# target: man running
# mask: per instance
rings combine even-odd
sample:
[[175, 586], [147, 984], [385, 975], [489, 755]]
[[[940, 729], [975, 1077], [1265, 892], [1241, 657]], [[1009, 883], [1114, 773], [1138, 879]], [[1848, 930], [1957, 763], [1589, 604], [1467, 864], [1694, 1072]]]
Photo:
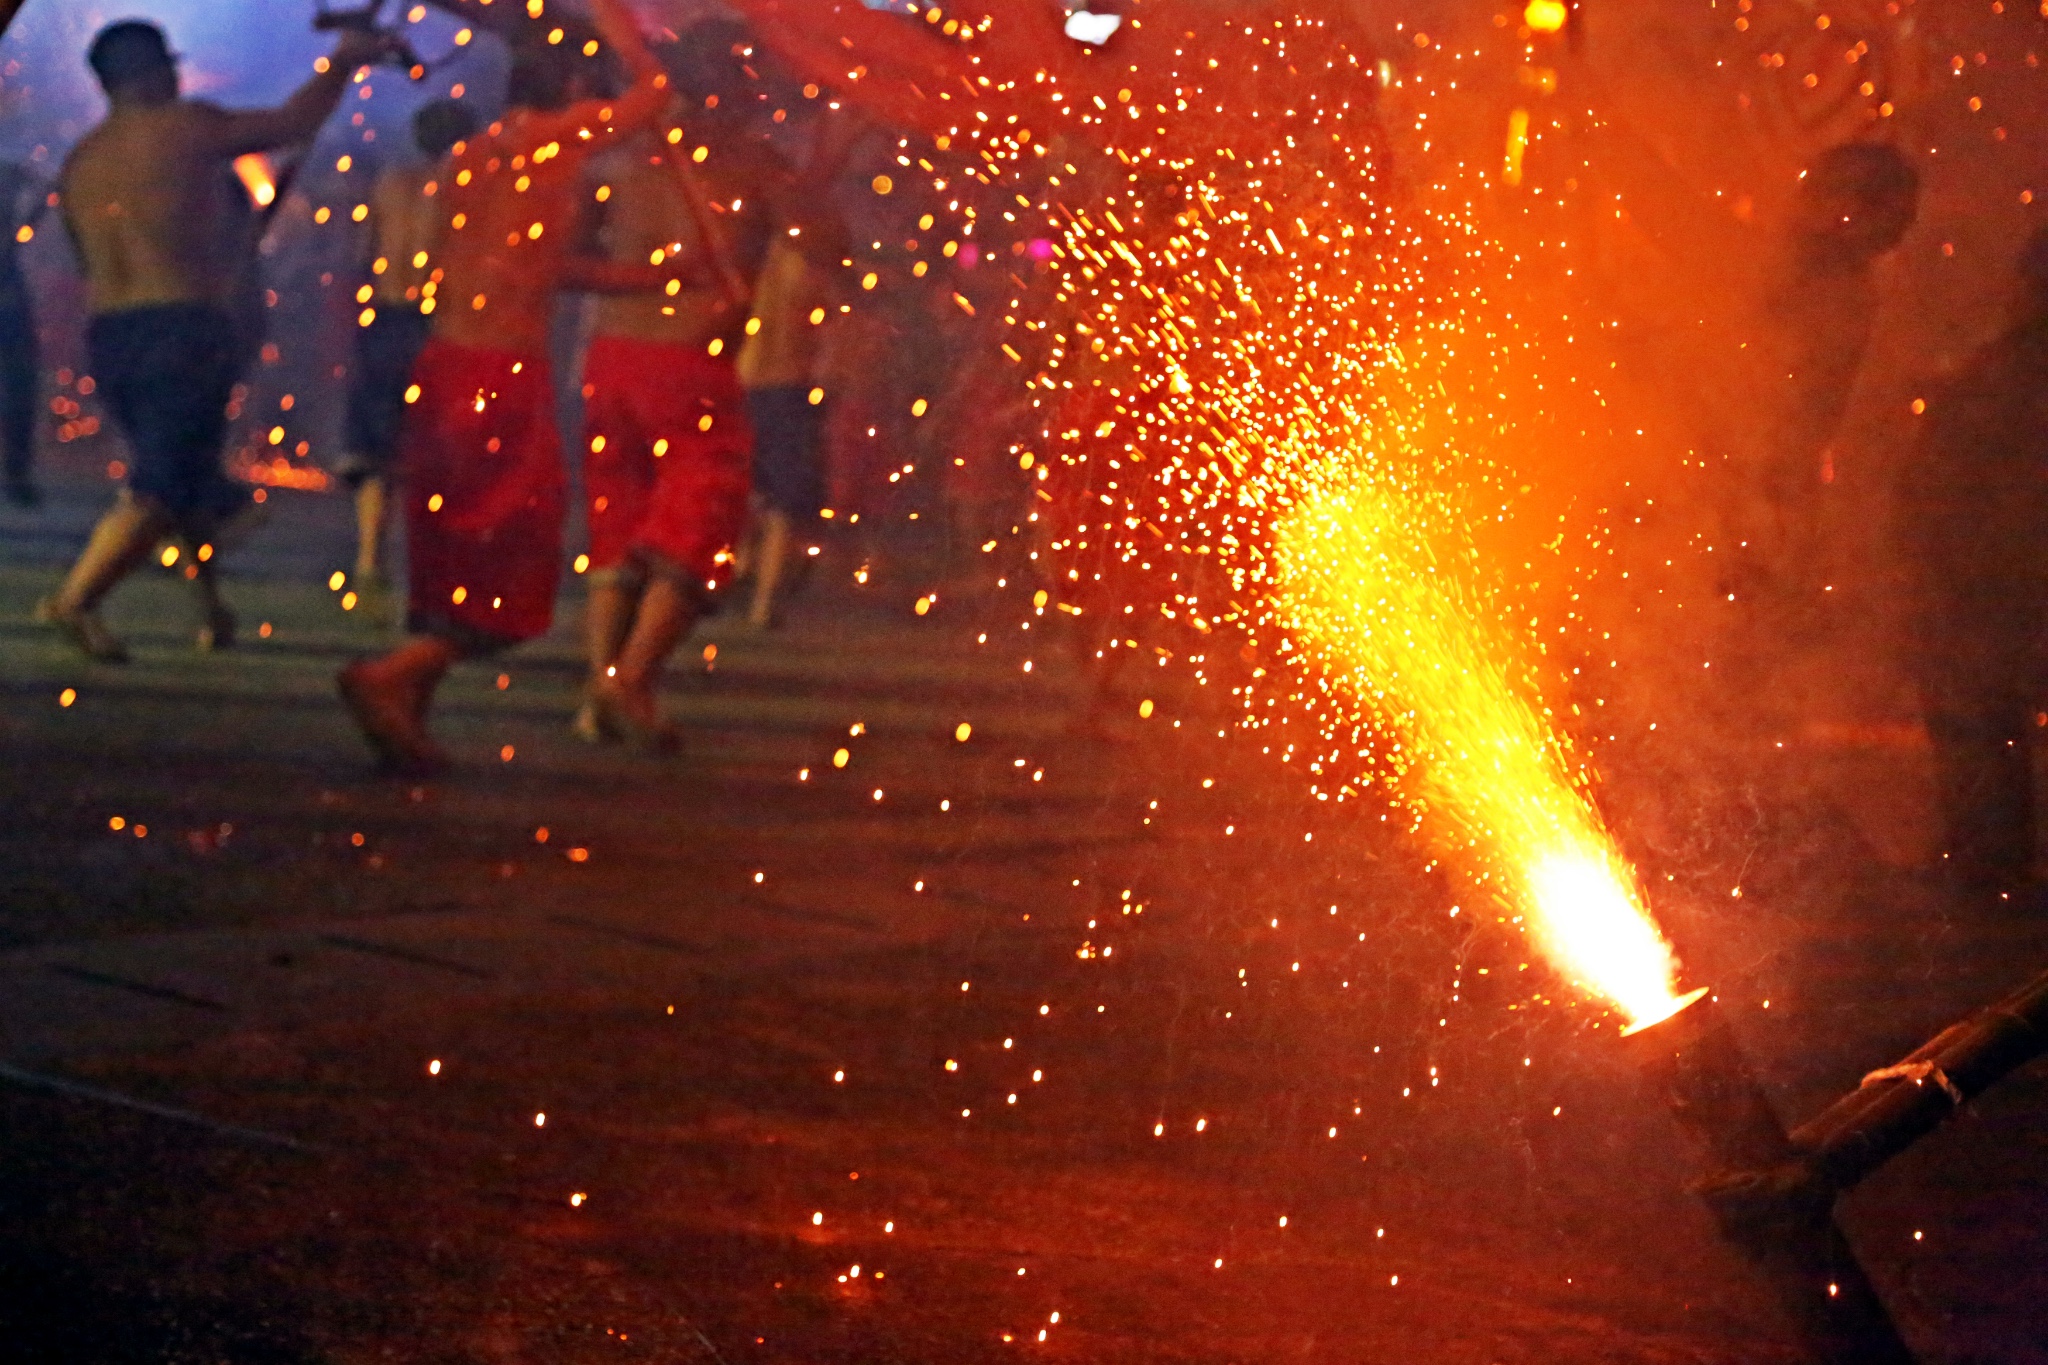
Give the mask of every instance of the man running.
[[824, 390], [817, 382], [823, 326], [830, 312], [829, 272], [847, 249], [845, 225], [832, 213], [828, 190], [837, 159], [814, 155], [799, 177], [779, 187], [772, 210], [776, 227], [756, 284], [748, 335], [737, 362], [755, 435], [756, 534], [751, 547], [753, 587], [746, 619], [751, 627], [764, 630], [774, 625], [776, 604], [789, 566], [803, 555], [797, 538], [815, 528], [826, 502], [823, 460]]
[[[391, 40], [372, 33], [345, 32], [316, 75], [276, 110], [234, 111], [180, 97], [178, 70], [161, 30], [145, 21], [123, 21], [101, 30], [87, 56], [110, 101], [110, 114], [73, 149], [59, 180], [65, 220], [83, 266], [88, 290], [88, 351], [98, 386], [133, 450], [127, 486], [100, 522], [58, 591], [37, 612], [96, 660], [120, 661], [127, 652], [97, 618], [98, 603], [162, 538], [173, 533], [200, 547], [245, 499], [220, 468], [228, 404], [243, 356], [231, 305], [237, 267], [234, 157], [308, 140], [332, 112], [354, 69], [385, 56]], [[210, 599], [202, 643], [218, 641], [227, 619], [217, 599]]]
[[437, 200], [450, 151], [477, 131], [477, 120], [468, 108], [453, 100], [439, 99], [420, 107], [411, 123], [419, 157], [386, 168], [376, 179], [370, 203], [371, 320], [357, 331], [345, 424], [346, 453], [337, 473], [354, 494], [358, 541], [354, 577], [359, 587], [379, 586], [390, 473], [396, 454], [414, 364], [430, 333], [439, 264], [434, 260], [447, 219]]
[[624, 266], [675, 249], [676, 276], [658, 292], [608, 298], [599, 302], [584, 371], [591, 569], [586, 628], [590, 681], [574, 730], [591, 742], [624, 734], [656, 748], [670, 747], [676, 737], [659, 715], [654, 693], [661, 667], [698, 617], [743, 526], [749, 489], [752, 439], [733, 361], [743, 330], [748, 286], [740, 262], [749, 195], [713, 192], [711, 175], [695, 170], [687, 157], [648, 137], [602, 162], [598, 235], [605, 257]]
[[580, 98], [579, 43], [536, 44], [518, 49], [508, 88], [508, 112], [453, 159], [441, 200], [449, 217], [441, 250], [433, 333], [416, 362], [400, 457], [406, 509], [409, 576], [408, 638], [392, 652], [345, 667], [337, 684], [369, 742], [387, 766], [429, 771], [447, 762], [423, 725], [438, 683], [456, 661], [486, 655], [540, 635], [550, 626], [559, 577], [565, 493], [547, 341], [557, 292], [564, 288], [653, 288], [660, 282], [647, 261], [614, 270], [570, 255], [590, 153], [655, 121], [667, 101], [667, 80], [621, 0], [590, 0], [598, 38], [624, 66], [632, 83], [617, 99]]

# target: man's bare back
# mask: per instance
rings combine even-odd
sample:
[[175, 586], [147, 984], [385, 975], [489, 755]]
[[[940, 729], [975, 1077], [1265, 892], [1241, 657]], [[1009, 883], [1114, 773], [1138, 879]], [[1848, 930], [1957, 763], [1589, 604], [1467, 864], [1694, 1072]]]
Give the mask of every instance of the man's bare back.
[[584, 191], [584, 169], [593, 150], [656, 120], [667, 100], [667, 79], [616, 0], [593, 4], [593, 15], [634, 81], [618, 99], [578, 101], [558, 110], [516, 109], [456, 151], [442, 192], [450, 220], [438, 257], [445, 274], [436, 296], [436, 335], [444, 340], [481, 349], [535, 354], [544, 353], [556, 294], [568, 281]]
[[732, 204], [744, 202], [736, 197], [714, 205], [711, 184], [668, 159], [674, 154], [652, 140], [623, 149], [601, 162], [600, 242], [607, 258], [621, 265], [649, 262], [659, 251], [673, 256], [673, 274], [664, 291], [605, 296], [596, 303], [595, 334], [701, 349], [717, 337], [736, 344], [745, 315], [745, 281], [734, 249], [743, 227]]
[[287, 104], [275, 110], [229, 111], [204, 102], [175, 100], [159, 104], [117, 103], [104, 121], [81, 140], [67, 160], [60, 183], [66, 221], [81, 256], [89, 287], [89, 310], [94, 316], [175, 302], [226, 306], [238, 250], [226, 225], [233, 221], [228, 195], [239, 192], [225, 171], [234, 157], [307, 139], [317, 130], [346, 78], [339, 63], [307, 83]]

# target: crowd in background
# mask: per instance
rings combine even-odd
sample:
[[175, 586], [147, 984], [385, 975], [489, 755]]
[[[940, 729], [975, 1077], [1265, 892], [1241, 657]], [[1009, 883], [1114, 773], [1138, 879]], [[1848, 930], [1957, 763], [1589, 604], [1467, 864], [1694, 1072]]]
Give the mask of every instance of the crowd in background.
[[653, 699], [662, 663], [702, 614], [722, 609], [763, 630], [834, 531], [867, 562], [908, 544], [940, 574], [997, 522], [1018, 522], [1023, 494], [1001, 398], [978, 383], [974, 303], [1030, 290], [1043, 243], [941, 240], [901, 166], [903, 140], [778, 71], [736, 20], [717, 17], [650, 37], [622, 6], [598, 2], [538, 40], [505, 43], [492, 99], [461, 83], [414, 106], [404, 128], [335, 159], [339, 205], [317, 204], [295, 181], [324, 171], [335, 107], [416, 58], [395, 33], [352, 28], [299, 91], [276, 109], [232, 112], [183, 96], [176, 59], [158, 27], [129, 21], [98, 32], [88, 55], [110, 109], [49, 177], [12, 167], [4, 189], [18, 225], [0, 262], [0, 305], [10, 320], [0, 379], [9, 498], [35, 505], [36, 327], [16, 248], [59, 222], [84, 294], [85, 356], [58, 376], [92, 404], [54, 399], [60, 441], [94, 434], [103, 408], [129, 446], [122, 492], [39, 617], [100, 662], [127, 657], [97, 607], [124, 575], [170, 545], [199, 594], [200, 648], [232, 645], [236, 621], [215, 573], [224, 536], [264, 485], [344, 486], [356, 508], [355, 591], [377, 597], [397, 561], [389, 532], [402, 523], [408, 637], [396, 651], [345, 669], [340, 687], [381, 762], [414, 771], [446, 763], [423, 723], [434, 686], [451, 663], [511, 647], [548, 629], [570, 554], [585, 584], [589, 683], [574, 727], [585, 739], [671, 747], [677, 738]]
[[[359, 519], [354, 578], [370, 592], [393, 570], [387, 528], [403, 521], [408, 635], [396, 649], [343, 671], [340, 690], [382, 762], [417, 771], [446, 762], [425, 728], [434, 688], [451, 664], [514, 646], [548, 629], [568, 562], [586, 575], [588, 682], [575, 727], [586, 739], [674, 745], [654, 698], [661, 665], [704, 612], [724, 608], [763, 629], [828, 530], [851, 537], [862, 560], [912, 540], [945, 567], [1029, 521], [1037, 481], [1019, 477], [1028, 406], [991, 334], [996, 318], [1056, 315], [1044, 297], [1050, 247], [961, 180], [946, 192], [914, 141], [782, 69], [739, 21], [721, 16], [650, 35], [614, 0], [592, 0], [589, 11], [507, 45], [477, 92], [438, 76], [401, 131], [336, 107], [424, 68], [391, 33], [349, 30], [313, 80], [278, 108], [233, 114], [181, 97], [175, 59], [153, 26], [116, 24], [94, 38], [90, 57], [113, 111], [62, 160], [9, 168], [0, 185], [12, 229], [0, 243], [0, 431], [8, 499], [33, 505], [39, 304], [87, 316], [85, 362], [59, 369], [59, 440], [91, 435], [104, 411], [127, 439], [126, 488], [40, 616], [96, 660], [125, 653], [96, 612], [104, 593], [166, 540], [178, 543], [198, 594], [201, 647], [231, 644], [236, 624], [214, 573], [221, 530], [247, 508], [247, 480], [350, 489]], [[1751, 211], [1701, 221], [1695, 194], [1641, 195], [1578, 231], [1628, 337], [1611, 369], [1648, 392], [1687, 458], [1711, 450], [1732, 469], [1691, 534], [1723, 542], [1713, 597], [1742, 602], [1731, 672], [1759, 691], [1807, 638], [1835, 571], [1819, 521], [1880, 331], [1884, 268], [1922, 212], [1920, 155], [1899, 140], [1860, 133], [1808, 151], [1771, 227], [1776, 274], [1745, 298], [1698, 302], [1711, 270], [1629, 271], [1632, 254], [1713, 231], [1748, 232]], [[2038, 234], [2019, 256], [2010, 324], [1922, 398], [1893, 506], [1904, 650], [1933, 749], [1950, 853], [1995, 884], [2033, 865], [2031, 738], [2039, 726], [2044, 640], [2033, 532], [2044, 521], [2041, 432], [2048, 252]], [[26, 282], [16, 252], [61, 220], [83, 286]], [[1055, 136], [1037, 154], [1084, 201], [1098, 158], [1063, 156]], [[1637, 223], [1686, 204], [1693, 220], [1662, 239]], [[1004, 332], [1027, 351], [1043, 331]], [[1492, 117], [1480, 98], [1453, 114]]]

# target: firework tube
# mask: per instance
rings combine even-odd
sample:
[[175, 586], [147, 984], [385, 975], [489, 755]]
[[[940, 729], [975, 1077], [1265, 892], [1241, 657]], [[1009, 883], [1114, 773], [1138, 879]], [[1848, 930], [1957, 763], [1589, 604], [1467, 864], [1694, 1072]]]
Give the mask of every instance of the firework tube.
[[1833, 1218], [1834, 1190], [1812, 1180], [1801, 1153], [1771, 1107], [1714, 999], [1702, 990], [1665, 1020], [1629, 1031], [1623, 1044], [1707, 1159], [1707, 1175], [1688, 1186], [1711, 1211], [1724, 1238], [1764, 1273], [1813, 1358], [1828, 1365], [1912, 1365], [1913, 1357]]

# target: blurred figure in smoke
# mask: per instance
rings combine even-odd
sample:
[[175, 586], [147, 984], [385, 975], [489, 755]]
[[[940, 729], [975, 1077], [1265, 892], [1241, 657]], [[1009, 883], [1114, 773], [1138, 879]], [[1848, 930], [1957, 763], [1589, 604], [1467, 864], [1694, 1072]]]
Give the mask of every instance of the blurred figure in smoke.
[[0, 476], [0, 488], [9, 502], [24, 509], [38, 506], [40, 499], [32, 477], [39, 391], [37, 331], [31, 295], [17, 255], [23, 232], [39, 213], [41, 203], [25, 203], [36, 188], [25, 168], [15, 163], [0, 163]]
[[[345, 32], [324, 69], [277, 110], [233, 111], [179, 98], [179, 73], [160, 29], [131, 20], [109, 26], [94, 40], [88, 58], [109, 97], [110, 113], [72, 152], [59, 180], [66, 221], [86, 276], [89, 294], [88, 349], [98, 386], [133, 449], [128, 486], [99, 524], [58, 592], [38, 605], [38, 618], [59, 627], [90, 657], [114, 662], [127, 656], [96, 615], [97, 604], [165, 535], [177, 535], [200, 548], [247, 499], [221, 470], [227, 404], [246, 355], [239, 320], [249, 205], [230, 169], [234, 157], [288, 145], [312, 136], [335, 106], [353, 69], [384, 56], [390, 40], [374, 34]], [[214, 589], [210, 547], [194, 555], [205, 618], [199, 639], [203, 648], [229, 643], [233, 622]]]
[[667, 100], [667, 81], [621, 0], [591, 0], [598, 39], [631, 75], [631, 86], [616, 99], [585, 98], [581, 37], [516, 50], [504, 116], [454, 158], [440, 199], [449, 215], [432, 334], [414, 365], [418, 399], [408, 407], [401, 443], [409, 567], [408, 640], [381, 657], [349, 664], [336, 681], [372, 748], [385, 763], [401, 769], [432, 769], [447, 761], [423, 726], [435, 690], [451, 665], [532, 639], [550, 627], [559, 578], [565, 486], [547, 345], [556, 297], [561, 288], [655, 288], [661, 279], [645, 261], [623, 269], [571, 257], [589, 155], [655, 121]]
[[361, 587], [381, 585], [381, 553], [391, 466], [395, 459], [414, 362], [428, 339], [441, 270], [435, 260], [446, 221], [437, 199], [450, 151], [477, 131], [477, 120], [467, 106], [442, 98], [421, 106], [412, 119], [412, 132], [420, 157], [382, 170], [372, 192], [369, 219], [373, 318], [356, 335], [344, 430], [346, 451], [337, 472], [354, 494], [358, 539], [354, 578]]
[[1765, 354], [1781, 386], [1764, 437], [1759, 489], [1765, 523], [1751, 529], [1752, 550], [1773, 567], [1775, 595], [1785, 602], [1806, 600], [1818, 580], [1820, 487], [1833, 479], [1833, 443], [1839, 433], [1868, 348], [1880, 298], [1875, 262], [1900, 242], [1916, 218], [1919, 176], [1896, 149], [1882, 144], [1857, 143], [1828, 149], [1802, 179], [1794, 202], [1787, 260], [1765, 309], [1778, 343]]
[[824, 459], [825, 393], [818, 381], [824, 324], [833, 311], [829, 273], [849, 249], [846, 226], [833, 208], [829, 192], [842, 155], [838, 140], [822, 129], [812, 153], [799, 173], [778, 185], [769, 207], [774, 227], [753, 298], [747, 336], [737, 362], [756, 439], [754, 528], [748, 555], [753, 584], [746, 620], [754, 629], [771, 629], [789, 569], [802, 558], [801, 530], [815, 527], [826, 504]]
[[2034, 864], [2034, 812], [2031, 733], [2048, 684], [2048, 567], [2039, 539], [2048, 522], [2048, 229], [2037, 229], [2018, 261], [2022, 290], [2016, 325], [1972, 356], [1956, 379], [1930, 402], [1920, 442], [1898, 495], [1901, 538], [1913, 582], [1912, 663], [1935, 756], [1949, 872], [1966, 886], [2011, 889], [2028, 881]]
[[743, 332], [751, 252], [747, 242], [752, 196], [743, 178], [724, 165], [695, 168], [687, 152], [649, 136], [634, 140], [592, 167], [600, 181], [597, 234], [605, 258], [622, 268], [666, 259], [668, 278], [659, 291], [605, 298], [598, 303], [584, 369], [586, 489], [590, 499], [590, 584], [585, 631], [591, 677], [573, 729], [593, 743], [626, 735], [655, 749], [673, 747], [677, 734], [660, 716], [654, 690], [664, 663], [704, 610], [745, 519], [753, 444], [733, 356]]

